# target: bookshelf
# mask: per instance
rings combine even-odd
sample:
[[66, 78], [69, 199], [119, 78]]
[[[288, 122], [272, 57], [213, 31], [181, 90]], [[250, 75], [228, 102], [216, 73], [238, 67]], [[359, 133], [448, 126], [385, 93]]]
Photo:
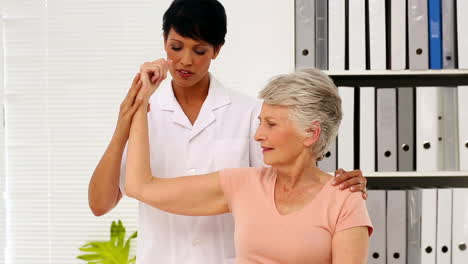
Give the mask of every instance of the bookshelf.
[[[464, 85], [468, 85], [468, 70], [463, 69], [444, 69], [442, 70], [392, 70], [338, 71], [325, 71], [334, 81], [337, 86], [362, 87], [370, 86], [379, 88], [392, 87], [420, 87], [433, 86], [448, 87]], [[434, 171], [430, 172], [414, 171], [374, 172], [367, 172], [363, 171], [363, 175], [368, 179], [368, 189], [397, 189], [417, 187], [423, 188], [440, 187], [449, 187], [468, 188], [468, 171]]]

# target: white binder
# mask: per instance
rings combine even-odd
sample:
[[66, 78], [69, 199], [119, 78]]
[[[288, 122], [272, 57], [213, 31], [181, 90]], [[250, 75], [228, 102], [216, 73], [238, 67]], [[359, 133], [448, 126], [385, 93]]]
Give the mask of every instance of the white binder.
[[436, 238], [436, 232], [437, 224], [436, 226], [437, 214], [437, 189], [421, 189], [422, 195], [422, 210], [421, 217], [422, 221], [421, 226], [421, 264], [436, 264], [435, 260]]
[[452, 241], [452, 264], [466, 264], [468, 259], [468, 213], [468, 189], [464, 188], [454, 188], [453, 191], [453, 204]]
[[376, 105], [377, 119], [377, 171], [397, 171], [397, 117], [396, 88], [378, 88], [376, 93], [377, 95], [377, 103]]
[[322, 1], [318, 0], [320, 1], [315, 1], [315, 25], [316, 29], [315, 33], [316, 37], [315, 38], [316, 44], [315, 46], [316, 50], [315, 54], [316, 64], [315, 62], [316, 68], [324, 70], [328, 70], [328, 5], [327, 1]]
[[398, 171], [414, 171], [415, 169], [415, 118], [414, 95], [414, 87], [401, 87], [397, 89], [398, 99], [398, 106], [397, 104], [398, 112], [398, 135], [397, 139], [398, 153]]
[[406, 258], [406, 243], [407, 239], [406, 224], [406, 191], [402, 190], [388, 190], [387, 193], [387, 252], [387, 263], [401, 264], [405, 264]]
[[451, 264], [451, 260], [452, 250], [451, 246], [452, 238], [452, 189], [438, 189], [437, 200], [437, 237], [436, 264]]
[[386, 19], [385, 4], [385, 0], [369, 0], [368, 19], [369, 17], [369, 43], [370, 65], [371, 70], [386, 70]]
[[375, 131], [375, 87], [360, 87], [360, 104], [359, 102], [360, 111], [359, 112], [360, 116], [359, 120], [360, 124], [359, 135], [360, 139], [359, 144], [360, 157], [359, 162], [359, 169], [366, 172], [371, 172], [375, 171], [376, 148], [375, 144], [376, 140]]
[[385, 264], [386, 262], [386, 197], [386, 190], [369, 190], [368, 192], [367, 207], [371, 221], [373, 225], [374, 229], [373, 233], [369, 240], [369, 244], [368, 261], [369, 264]]
[[407, 228], [408, 234], [407, 251], [408, 263], [415, 264], [435, 264], [436, 258], [435, 258], [437, 218], [437, 189], [416, 189], [414, 190], [409, 190], [407, 196], [408, 200], [408, 204], [407, 208], [408, 212]]
[[459, 160], [458, 141], [459, 137], [458, 130], [458, 118], [457, 95], [457, 87], [439, 87], [439, 100], [440, 104], [439, 115], [439, 133], [440, 153], [441, 157], [439, 157], [440, 163], [441, 161], [440, 169], [446, 171], [459, 171]]
[[295, 62], [296, 69], [297, 68], [315, 67], [315, 0], [296, 0], [295, 3]]
[[459, 138], [458, 142], [459, 146], [459, 165], [461, 171], [468, 171], [468, 112], [468, 104], [466, 104], [466, 98], [468, 98], [468, 86], [458, 86], [458, 116], [459, 134]]
[[342, 101], [342, 108], [343, 116], [341, 124], [338, 133], [338, 156], [338, 167], [347, 170], [354, 170], [354, 91], [355, 87], [338, 87], [339, 93], [341, 97]]
[[406, 0], [392, 0], [390, 8], [391, 8], [391, 65], [391, 69], [396, 70], [402, 70], [406, 68], [406, 14], [405, 16], [406, 8]]
[[329, 42], [329, 71], [339, 71], [345, 69], [345, 1], [341, 0], [329, 0], [328, 4], [329, 18]]
[[460, 69], [468, 69], [468, 27], [465, 25], [468, 25], [468, 1], [464, 0], [457, 0], [457, 20], [458, 54], [458, 64]]
[[428, 69], [429, 65], [428, 30], [428, 0], [408, 0], [408, 35], [409, 68], [415, 70]]
[[440, 168], [440, 164], [438, 134], [439, 129], [438, 124], [439, 103], [438, 96], [438, 87], [417, 87], [416, 90], [416, 165], [417, 171], [438, 171]]
[[366, 70], [366, 41], [365, 18], [365, 0], [353, 0], [348, 2], [349, 13], [348, 18], [349, 16], [348, 30], [350, 33], [348, 34], [349, 38], [349, 70]]
[[455, 43], [456, 38], [455, 27], [455, 23], [456, 19], [455, 14], [455, 0], [442, 0], [442, 34], [443, 34], [442, 38], [443, 44], [442, 43], [443, 55], [442, 57], [443, 61], [443, 69], [454, 69], [456, 60]]
[[421, 203], [422, 197], [421, 192], [418, 188], [414, 190], [408, 190], [407, 193], [407, 255], [408, 263], [417, 264], [422, 264], [421, 259], [421, 225], [422, 217], [421, 219], [422, 210]]

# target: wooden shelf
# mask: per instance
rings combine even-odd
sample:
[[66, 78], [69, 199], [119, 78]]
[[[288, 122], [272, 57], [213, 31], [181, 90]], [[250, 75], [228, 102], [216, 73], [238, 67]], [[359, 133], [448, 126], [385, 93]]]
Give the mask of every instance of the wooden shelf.
[[385, 70], [375, 71], [377, 70], [354, 71], [323, 71], [326, 73], [332, 78], [337, 86], [366, 87], [364, 86], [381, 87], [403, 87], [426, 86], [451, 86], [468, 85], [468, 70], [452, 70], [445, 69], [441, 70], [400, 70], [402, 71]]

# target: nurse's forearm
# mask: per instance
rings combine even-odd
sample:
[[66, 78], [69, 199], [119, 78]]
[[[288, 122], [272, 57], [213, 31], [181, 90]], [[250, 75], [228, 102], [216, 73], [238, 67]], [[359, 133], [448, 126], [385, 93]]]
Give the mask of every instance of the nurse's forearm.
[[125, 192], [128, 196], [133, 197], [138, 199], [142, 192], [145, 185], [151, 181], [152, 177], [149, 158], [150, 157], [149, 150], [149, 146], [147, 112], [148, 103], [146, 102], [141, 104], [138, 110], [133, 117], [128, 144], [128, 151], [126, 171]]

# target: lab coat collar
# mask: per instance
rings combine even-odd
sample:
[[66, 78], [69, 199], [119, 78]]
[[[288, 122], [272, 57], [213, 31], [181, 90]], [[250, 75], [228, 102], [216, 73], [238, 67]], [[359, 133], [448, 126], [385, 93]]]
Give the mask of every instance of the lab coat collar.
[[191, 129], [189, 140], [193, 139], [197, 135], [216, 120], [216, 115], [212, 112], [231, 103], [228, 90], [210, 73], [210, 84], [208, 94], [205, 100], [195, 123], [192, 125], [176, 100], [172, 87], [171, 82], [168, 82], [160, 91], [159, 108], [164, 111], [169, 111], [173, 112], [172, 121], [186, 128]]
[[[210, 79], [210, 84], [207, 98], [206, 98], [202, 108], [206, 108], [210, 110], [215, 110], [223, 106], [230, 104], [231, 100], [230, 99], [228, 90], [213, 76], [213, 74], [209, 73]], [[174, 111], [180, 107], [176, 99], [172, 88], [171, 81], [167, 81], [160, 91], [160, 100], [158, 100], [159, 109], [169, 111]]]

